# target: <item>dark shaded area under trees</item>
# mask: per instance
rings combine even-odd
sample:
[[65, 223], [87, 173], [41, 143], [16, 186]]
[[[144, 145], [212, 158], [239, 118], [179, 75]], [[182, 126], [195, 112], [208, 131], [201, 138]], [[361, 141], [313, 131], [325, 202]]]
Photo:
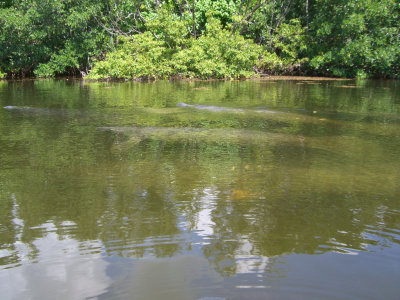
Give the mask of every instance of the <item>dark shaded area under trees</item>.
[[230, 78], [249, 77], [256, 73], [275, 74], [300, 74], [345, 77], [400, 78], [400, 0], [231, 0], [105, 0], [8, 0], [0, 2], [0, 77], [48, 77], [62, 75], [88, 76], [92, 78], [158, 78], [177, 77]]

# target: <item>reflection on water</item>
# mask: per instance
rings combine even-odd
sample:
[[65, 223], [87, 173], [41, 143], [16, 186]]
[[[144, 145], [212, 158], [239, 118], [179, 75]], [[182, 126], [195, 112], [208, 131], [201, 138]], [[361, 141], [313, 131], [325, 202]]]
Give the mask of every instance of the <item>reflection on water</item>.
[[18, 206], [14, 203], [14, 222], [18, 238], [10, 248], [2, 250], [1, 255], [2, 259], [8, 268], [0, 273], [0, 287], [3, 299], [83, 299], [103, 294], [107, 289], [111, 281], [106, 272], [108, 264], [102, 257], [101, 250], [102, 246], [100, 241], [92, 240], [83, 242], [79, 242], [68, 234], [75, 226], [74, 222], [63, 221], [58, 228], [50, 221], [39, 226], [28, 229], [42, 232], [42, 236], [31, 243], [25, 243], [23, 237], [24, 223], [18, 216], [17, 212]]
[[[0, 291], [3, 299], [160, 299], [346, 299], [396, 299], [400, 291], [396, 282], [400, 275], [400, 171], [399, 83], [391, 81], [271, 81], [217, 82], [93, 83], [46, 81], [0, 82], [0, 105], [14, 108], [0, 110]], [[189, 105], [177, 106], [181, 101]]]

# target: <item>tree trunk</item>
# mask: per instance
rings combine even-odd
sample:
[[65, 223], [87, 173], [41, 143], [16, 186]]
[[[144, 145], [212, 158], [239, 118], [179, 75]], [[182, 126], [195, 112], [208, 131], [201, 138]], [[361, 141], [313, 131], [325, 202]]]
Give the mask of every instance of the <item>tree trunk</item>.
[[309, 0], [306, 0], [306, 22], [307, 30], [309, 30]]
[[196, 27], [195, 12], [195, 0], [193, 0], [192, 3], [192, 8], [193, 24], [193, 31], [194, 37], [196, 40]]

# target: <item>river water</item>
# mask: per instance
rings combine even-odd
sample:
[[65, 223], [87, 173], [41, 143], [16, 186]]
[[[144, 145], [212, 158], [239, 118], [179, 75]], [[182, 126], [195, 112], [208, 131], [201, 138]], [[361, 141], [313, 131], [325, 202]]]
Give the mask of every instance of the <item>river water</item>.
[[124, 83], [88, 82], [71, 80], [0, 81], [0, 294], [2, 299], [301, 299], [400, 299], [400, 81], [357, 81], [288, 79], [218, 82], [178, 82]]

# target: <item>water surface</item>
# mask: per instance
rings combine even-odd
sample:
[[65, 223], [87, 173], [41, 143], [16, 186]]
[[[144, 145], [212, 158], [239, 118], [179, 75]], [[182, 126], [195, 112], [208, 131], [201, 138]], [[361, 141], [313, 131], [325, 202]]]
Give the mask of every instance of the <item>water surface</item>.
[[213, 82], [96, 83], [70, 80], [0, 81], [0, 292], [2, 299], [398, 299], [400, 271], [400, 84], [396, 81], [312, 81], [299, 79]]

